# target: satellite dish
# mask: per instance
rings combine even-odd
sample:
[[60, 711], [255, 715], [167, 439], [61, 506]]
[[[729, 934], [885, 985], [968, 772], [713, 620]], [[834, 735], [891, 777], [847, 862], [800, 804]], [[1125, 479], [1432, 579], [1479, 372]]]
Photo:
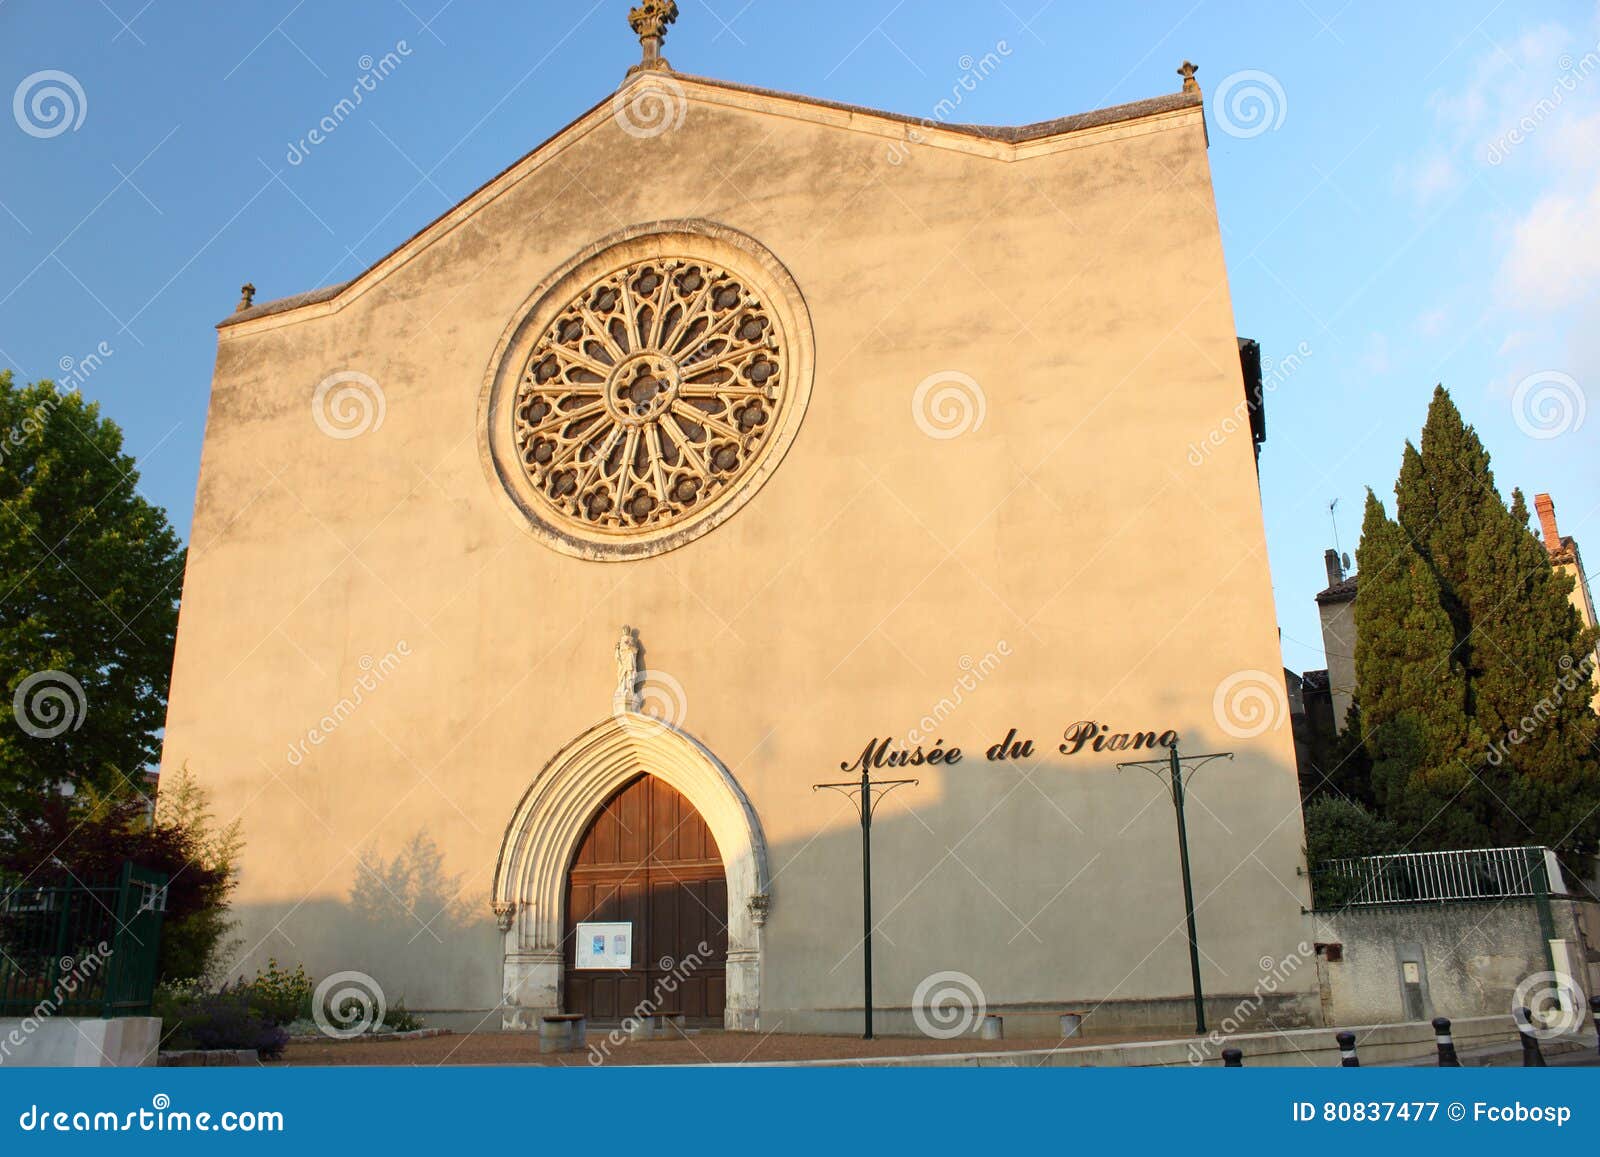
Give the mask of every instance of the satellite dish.
[[1342, 564], [1345, 570], [1348, 571], [1352, 568], [1352, 563], [1349, 555], [1347, 552], [1342, 555]]

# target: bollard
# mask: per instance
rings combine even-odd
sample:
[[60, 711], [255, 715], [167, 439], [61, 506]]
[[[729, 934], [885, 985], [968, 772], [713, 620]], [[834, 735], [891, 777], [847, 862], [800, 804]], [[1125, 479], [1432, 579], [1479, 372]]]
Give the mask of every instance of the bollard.
[[1547, 1067], [1531, 1017], [1529, 1010], [1525, 1008], [1516, 1008], [1514, 1012], [1514, 1018], [1521, 1038], [1523, 1067]]
[[1242, 1051], [1237, 1048], [1225, 1048], [1222, 1053], [1224, 1067], [1243, 1067], [1242, 1058]]
[[1360, 1067], [1356, 1046], [1356, 1038], [1354, 1032], [1344, 1031], [1336, 1034], [1341, 1056], [1341, 1067]]
[[1437, 1017], [1431, 1022], [1436, 1034], [1439, 1067], [1462, 1067], [1458, 1058], [1450, 1031], [1451, 1023], [1449, 1019], [1444, 1017]]
[[1600, 995], [1590, 997], [1590, 1006], [1592, 1014], [1593, 1027], [1595, 1028], [1597, 1035], [1597, 1052], [1600, 1052]]

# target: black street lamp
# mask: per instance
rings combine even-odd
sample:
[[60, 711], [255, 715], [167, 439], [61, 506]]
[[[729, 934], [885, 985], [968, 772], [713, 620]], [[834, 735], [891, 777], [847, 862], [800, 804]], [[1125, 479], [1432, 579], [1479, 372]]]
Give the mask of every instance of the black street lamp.
[[1234, 759], [1234, 752], [1224, 752], [1182, 757], [1175, 742], [1166, 759], [1117, 763], [1118, 770], [1133, 767], [1143, 767], [1159, 777], [1165, 773], [1169, 778], [1169, 791], [1175, 807], [1181, 871], [1185, 907], [1197, 1035], [1205, 1035], [1206, 1029], [1194, 903], [1185, 815], [1185, 781], [1183, 765], [1186, 761], [1192, 764], [1189, 775], [1209, 761], [1220, 758]]
[[919, 784], [917, 779], [871, 780], [868, 760], [863, 757], [860, 781], [814, 784], [812, 790], [829, 789], [858, 800], [862, 833], [863, 928], [862, 941], [864, 961], [864, 1026], [863, 1039], [873, 1040], [872, 947], [871, 885], [871, 833], [872, 817], [878, 802], [896, 787]]

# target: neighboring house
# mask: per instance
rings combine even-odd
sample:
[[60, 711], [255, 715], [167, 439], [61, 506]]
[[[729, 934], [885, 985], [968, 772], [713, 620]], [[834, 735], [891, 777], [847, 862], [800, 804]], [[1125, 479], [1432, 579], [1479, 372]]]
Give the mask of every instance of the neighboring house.
[[[1558, 526], [1553, 501], [1548, 493], [1535, 494], [1535, 509], [1540, 522], [1542, 538], [1555, 568], [1572, 576], [1575, 582], [1570, 598], [1584, 625], [1593, 628], [1597, 622], [1595, 603], [1576, 542], [1571, 536], [1561, 536]], [[1600, 712], [1600, 686], [1597, 687], [1593, 703], [1596, 710]], [[1600, 661], [1600, 651], [1596, 651], [1595, 658]], [[1574, 664], [1580, 660], [1574, 655]]]
[[[1327, 662], [1326, 670], [1304, 672], [1298, 690], [1304, 705], [1306, 724], [1314, 734], [1326, 723], [1326, 714], [1330, 711], [1334, 733], [1344, 729], [1355, 690], [1355, 668], [1357, 575], [1346, 573], [1348, 558], [1331, 549], [1324, 552], [1329, 586], [1316, 595]], [[1597, 620], [1593, 595], [1574, 537], [1560, 535], [1550, 494], [1535, 494], [1535, 509], [1539, 519], [1541, 537], [1555, 568], [1574, 577], [1575, 584], [1570, 598], [1585, 626], [1595, 627]], [[1600, 711], [1600, 689], [1594, 697], [1595, 710]], [[1595, 657], [1600, 664], [1600, 652]]]
[[1316, 595], [1327, 663], [1325, 677], [1335, 731], [1343, 731], [1355, 691], [1355, 651], [1356, 635], [1355, 602], [1357, 590], [1357, 577], [1345, 573], [1348, 556], [1342, 558], [1337, 551], [1330, 549], [1324, 553], [1329, 586]]

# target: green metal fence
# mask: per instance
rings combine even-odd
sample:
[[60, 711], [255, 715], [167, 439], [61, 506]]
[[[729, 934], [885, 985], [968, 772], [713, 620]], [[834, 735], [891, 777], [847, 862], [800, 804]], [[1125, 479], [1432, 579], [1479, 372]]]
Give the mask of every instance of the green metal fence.
[[148, 1014], [157, 976], [159, 941], [166, 905], [167, 875], [125, 863], [116, 879], [104, 883], [19, 884], [0, 894], [0, 1016], [43, 1016], [54, 1015], [112, 1017]]
[[1560, 878], [1548, 850], [1540, 846], [1399, 854], [1331, 860], [1312, 866], [1311, 879], [1316, 910], [1412, 904], [1547, 897]]

